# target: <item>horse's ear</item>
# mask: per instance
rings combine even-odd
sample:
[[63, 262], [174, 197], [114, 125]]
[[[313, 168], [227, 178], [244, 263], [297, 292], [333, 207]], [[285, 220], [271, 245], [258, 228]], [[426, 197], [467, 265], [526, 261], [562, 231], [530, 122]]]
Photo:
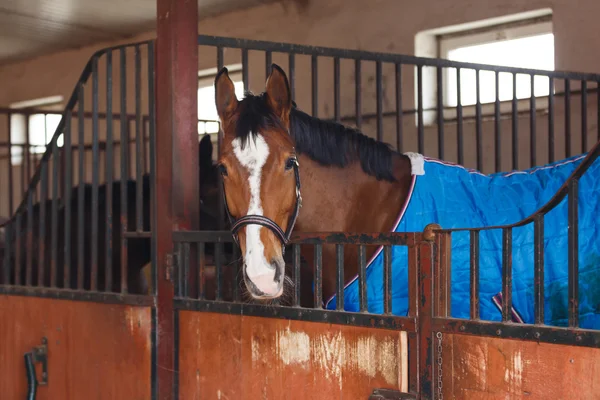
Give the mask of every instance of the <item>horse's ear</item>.
[[226, 125], [227, 121], [231, 118], [237, 107], [238, 103], [234, 85], [228, 74], [227, 68], [223, 67], [216, 76], [215, 81], [215, 102], [217, 111], [222, 124]]
[[288, 123], [290, 110], [292, 105], [291, 93], [289, 83], [285, 72], [276, 64], [272, 64], [271, 71], [266, 83], [266, 92], [269, 105], [275, 114], [286, 124]]

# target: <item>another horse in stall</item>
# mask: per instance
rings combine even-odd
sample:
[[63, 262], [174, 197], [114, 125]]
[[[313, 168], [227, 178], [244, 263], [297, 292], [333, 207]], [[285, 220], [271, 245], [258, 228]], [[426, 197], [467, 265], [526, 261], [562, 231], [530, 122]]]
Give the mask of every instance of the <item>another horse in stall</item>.
[[[435, 222], [446, 228], [474, 228], [515, 223], [537, 211], [555, 194], [586, 156], [582, 155], [546, 166], [524, 171], [488, 175], [413, 153], [402, 154], [354, 129], [310, 116], [296, 108], [292, 101], [288, 80], [282, 69], [273, 63], [266, 85], [266, 91], [260, 95], [246, 94], [243, 100], [238, 100], [226, 67], [215, 77], [215, 101], [223, 132], [222, 149], [218, 164], [223, 180], [223, 192], [232, 230], [243, 255], [243, 281], [252, 298], [261, 302], [269, 302], [286, 296], [284, 251], [293, 229], [300, 232], [420, 232], [427, 224]], [[502, 232], [485, 231], [480, 235], [481, 257], [480, 277], [485, 277], [480, 286], [481, 318], [499, 320], [500, 314], [493, 298], [502, 288]], [[514, 304], [525, 312], [528, 320], [532, 322], [533, 286], [533, 226], [513, 230]], [[559, 302], [566, 297], [566, 251], [567, 219], [546, 217], [546, 268], [557, 278], [546, 290], [546, 304]], [[468, 318], [469, 312], [469, 237], [468, 233], [452, 243], [452, 312], [455, 317]], [[594, 176], [600, 175], [600, 159], [590, 169], [580, 184], [580, 215], [587, 217], [579, 221], [579, 231], [596, 232], [600, 229], [591, 216], [600, 214], [600, 198]], [[397, 315], [405, 314], [408, 308], [406, 246], [392, 246], [392, 312]], [[381, 248], [366, 247], [369, 312], [381, 312], [383, 307], [382, 260]], [[351, 295], [345, 295], [344, 309], [357, 312], [356, 279], [358, 268], [357, 246], [346, 246], [344, 253], [344, 280]], [[600, 246], [596, 239], [579, 243], [580, 275], [597, 281], [600, 274]], [[336, 288], [336, 254], [334, 245], [323, 245], [323, 295], [330, 309]], [[302, 273], [302, 306], [312, 306], [312, 277], [314, 268], [312, 248], [304, 245], [301, 253], [306, 263]], [[599, 315], [594, 305], [600, 304], [600, 289], [596, 288], [585, 302], [590, 326]], [[546, 321], [562, 323], [560, 313], [546, 313]], [[566, 200], [560, 206], [566, 212]]]
[[[106, 196], [107, 184], [98, 185], [98, 238], [93, 238], [91, 234], [92, 208], [92, 186], [88, 184], [84, 185], [84, 227], [81, 237], [78, 227], [78, 217], [79, 190], [77, 186], [72, 188], [70, 205], [57, 204], [56, 235], [53, 240], [52, 227], [52, 200], [45, 200], [43, 258], [42, 263], [44, 276], [40, 283], [38, 277], [39, 271], [41, 206], [40, 202], [33, 205], [31, 241], [33, 248], [28, 247], [26, 230], [28, 215], [27, 211], [21, 214], [20, 232], [20, 282], [23, 286], [26, 282], [27, 256], [32, 260], [31, 281], [33, 286], [51, 287], [52, 283], [51, 274], [54, 267], [55, 273], [55, 287], [76, 289], [80, 278], [84, 289], [90, 290], [92, 269], [91, 254], [92, 241], [96, 241], [97, 249], [98, 291], [121, 292], [121, 250], [122, 232], [121, 209], [121, 180], [112, 183], [112, 213], [110, 246], [111, 252], [110, 266], [112, 277], [112, 288], [106, 288]], [[205, 135], [199, 144], [200, 210], [200, 230], [217, 230], [219, 225], [218, 220], [218, 177], [216, 168], [212, 161], [213, 148], [209, 136]], [[128, 238], [126, 247], [127, 277], [127, 292], [134, 294], [148, 294], [149, 285], [143, 270], [151, 261], [151, 246], [149, 238]], [[16, 240], [16, 217], [3, 223], [2, 240], [0, 244], [0, 284], [15, 284]], [[129, 179], [126, 183], [127, 213], [127, 231], [135, 232], [137, 211], [136, 192], [137, 182]], [[149, 173], [142, 176], [142, 207], [143, 231], [150, 232], [150, 210], [151, 198]], [[65, 213], [68, 206], [71, 211], [70, 273], [69, 278], [65, 283]], [[207, 296], [214, 297], [214, 266], [206, 276], [207, 286]], [[78, 267], [78, 246], [80, 238], [84, 246], [83, 265], [83, 276], [79, 278]], [[211, 265], [214, 254], [214, 245], [206, 244], [206, 264]], [[8, 265], [9, 271], [9, 282], [3, 282], [3, 269]], [[224, 262], [231, 258], [231, 246], [227, 246], [223, 258]], [[233, 289], [230, 285], [225, 285], [226, 297], [231, 297]], [[53, 250], [56, 254], [56, 264], [52, 268], [52, 258]], [[4, 260], [4, 254], [9, 255], [10, 259]], [[232, 282], [231, 278], [225, 282]]]

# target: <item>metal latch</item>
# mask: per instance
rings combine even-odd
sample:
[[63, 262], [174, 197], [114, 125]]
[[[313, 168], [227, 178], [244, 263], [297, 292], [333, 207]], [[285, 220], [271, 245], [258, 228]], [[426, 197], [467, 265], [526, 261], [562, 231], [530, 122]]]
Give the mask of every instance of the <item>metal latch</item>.
[[[28, 384], [28, 394], [27, 399], [34, 400], [37, 392], [37, 386], [40, 385], [44, 386], [48, 384], [47, 354], [47, 338], [43, 337], [41, 346], [36, 346], [29, 352], [25, 353], [24, 357]], [[42, 373], [41, 380], [38, 380], [35, 368], [35, 363], [40, 363], [42, 366]]]

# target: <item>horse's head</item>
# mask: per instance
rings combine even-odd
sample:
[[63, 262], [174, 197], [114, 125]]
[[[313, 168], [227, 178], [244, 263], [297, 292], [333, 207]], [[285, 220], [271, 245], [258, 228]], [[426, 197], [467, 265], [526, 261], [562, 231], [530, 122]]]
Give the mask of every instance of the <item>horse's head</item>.
[[219, 159], [219, 166], [223, 179], [224, 197], [232, 225], [232, 231], [241, 249], [243, 257], [243, 278], [249, 293], [256, 299], [273, 299], [282, 296], [285, 276], [285, 265], [283, 257], [283, 249], [288, 240], [301, 204], [298, 165], [293, 141], [289, 134], [290, 114], [292, 103], [289, 85], [286, 75], [278, 66], [273, 64], [271, 73], [266, 82], [266, 91], [258, 96], [249, 94], [239, 102], [226, 68], [221, 69], [215, 80], [215, 99], [223, 133], [222, 153]]

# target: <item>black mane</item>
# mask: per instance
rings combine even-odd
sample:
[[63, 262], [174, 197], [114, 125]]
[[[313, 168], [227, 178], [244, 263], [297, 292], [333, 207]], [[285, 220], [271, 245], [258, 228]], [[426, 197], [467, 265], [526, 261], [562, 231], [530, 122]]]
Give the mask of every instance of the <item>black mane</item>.
[[[298, 109], [294, 103], [290, 117], [290, 133], [295, 142], [296, 150], [299, 154], [305, 154], [315, 161], [323, 165], [343, 167], [354, 161], [359, 160], [363, 171], [379, 179], [395, 181], [392, 165], [392, 158], [395, 153], [388, 145], [367, 136], [358, 130], [343, 125], [333, 121], [321, 120], [311, 116]], [[265, 94], [255, 95], [246, 92], [245, 98], [241, 100], [239, 106], [240, 112], [237, 124], [236, 136], [242, 140], [242, 146], [252, 135], [269, 128], [285, 129], [277, 118], [271, 111], [266, 101]]]

